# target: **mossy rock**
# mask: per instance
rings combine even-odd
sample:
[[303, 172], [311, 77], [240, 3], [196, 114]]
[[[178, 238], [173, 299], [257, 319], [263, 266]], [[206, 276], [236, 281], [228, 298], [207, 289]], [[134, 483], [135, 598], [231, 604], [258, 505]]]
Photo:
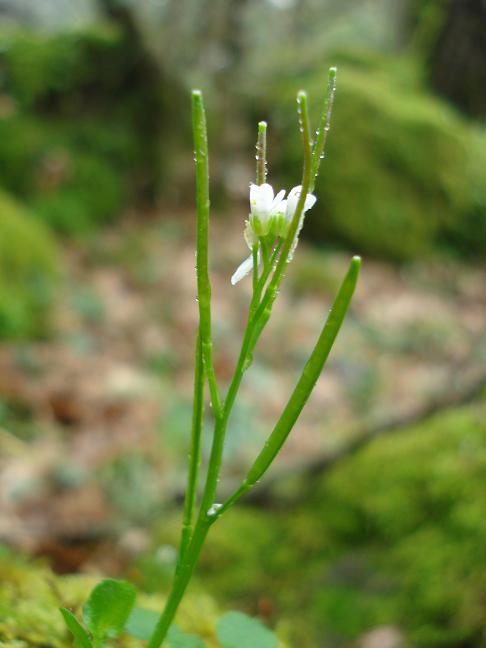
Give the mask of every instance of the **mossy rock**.
[[265, 510], [237, 506], [212, 529], [198, 575], [206, 590], [225, 602], [255, 613], [258, 601], [266, 601], [289, 644], [315, 648], [347, 646], [368, 630], [384, 624], [401, 628], [410, 646], [421, 648], [451, 648], [459, 645], [485, 647], [486, 538], [484, 477], [486, 466], [486, 420], [484, 403], [479, 402], [441, 413], [421, 423], [379, 438], [322, 476], [301, 481], [300, 503], [275, 500], [272, 508]]
[[106, 23], [93, 28], [56, 34], [21, 30], [0, 31], [0, 70], [4, 83], [0, 121], [0, 185], [33, 208], [38, 216], [55, 229], [65, 234], [84, 234], [116, 218], [126, 203], [154, 201], [157, 190], [171, 173], [170, 156], [178, 131], [174, 124], [180, 124], [179, 105], [184, 93], [175, 81], [167, 79], [154, 63], [149, 53], [128, 29], [116, 24]]
[[[482, 163], [486, 139], [484, 134], [471, 126], [444, 102], [432, 96], [421, 84], [413, 61], [405, 59], [386, 62], [342, 56], [338, 72], [338, 86], [327, 150], [315, 191], [319, 201], [306, 220], [305, 235], [316, 241], [338, 240], [352, 247], [354, 251], [402, 261], [418, 257], [445, 243], [461, 248], [468, 253], [480, 250], [480, 236], [486, 237], [484, 222], [486, 213], [484, 199], [477, 196], [479, 186], [484, 185], [486, 173]], [[301, 140], [295, 134], [295, 114], [280, 112], [276, 117], [280, 147], [276, 152], [277, 171], [289, 187], [298, 183], [302, 159]], [[325, 81], [314, 76], [303, 81], [315, 109], [323, 94]], [[295, 105], [288, 99], [285, 104], [289, 111]]]
[[38, 337], [44, 335], [49, 330], [49, 319], [53, 295], [60, 273], [58, 252], [55, 242], [42, 223], [36, 221], [35, 216], [31, 214], [5, 192], [0, 191], [0, 338]]
[[89, 129], [89, 123], [75, 128], [66, 120], [57, 122], [29, 115], [15, 115], [7, 119], [0, 119], [0, 183], [11, 192], [27, 201], [36, 217], [61, 233], [75, 235], [87, 232], [110, 221], [119, 210], [126, 195], [123, 185], [123, 173], [116, 165], [120, 166], [125, 150], [131, 145], [116, 127], [109, 134], [100, 126]]
[[[26, 648], [31, 646], [58, 648], [67, 648], [72, 646], [72, 637], [66, 627], [59, 611], [59, 607], [66, 607], [72, 610], [78, 617], [82, 619], [82, 608], [92, 588], [101, 580], [93, 576], [73, 575], [60, 576], [53, 573], [45, 563], [24, 558], [0, 546], [0, 645], [4, 648]], [[182, 629], [189, 633], [196, 634], [204, 638], [207, 648], [218, 648], [215, 636], [215, 623], [219, 615], [214, 601], [208, 596], [202, 593], [187, 595], [178, 614], [177, 622]], [[149, 609], [161, 611], [164, 602], [161, 597], [140, 595], [137, 598], [137, 605]], [[124, 635], [115, 642], [121, 648], [131, 648], [146, 644]]]
[[406, 628], [411, 644], [420, 648], [462, 645], [486, 646], [483, 630], [486, 620], [484, 601], [486, 590], [486, 539], [484, 474], [486, 469], [486, 421], [484, 403], [479, 403], [434, 416], [425, 422], [375, 442], [334, 470], [315, 492], [313, 502], [322, 501], [328, 527], [333, 528], [334, 540], [350, 556], [353, 551], [365, 557], [374, 575], [361, 583], [355, 583], [342, 572], [340, 584], [329, 574], [327, 600], [338, 595], [340, 588], [349, 593], [354, 591], [355, 599], [345, 609], [351, 617], [363, 608], [367, 595], [375, 595], [376, 601], [368, 615], [368, 621], [380, 621], [380, 601], [388, 607], [388, 622], [393, 621]]
[[[124, 38], [123, 31], [116, 24], [105, 22], [80, 30], [68, 30], [64, 32], [50, 33], [18, 28], [0, 32], [0, 40], [2, 47], [0, 62], [6, 91], [24, 108], [38, 107], [46, 112], [50, 110], [76, 113], [79, 109], [75, 100], [83, 101], [81, 91], [88, 86], [98, 94], [97, 101], [106, 99], [107, 90], [115, 88], [122, 81], [125, 71], [117, 64], [121, 58], [130, 56], [129, 52], [123, 52]], [[100, 92], [101, 87], [105, 88], [104, 92]]]

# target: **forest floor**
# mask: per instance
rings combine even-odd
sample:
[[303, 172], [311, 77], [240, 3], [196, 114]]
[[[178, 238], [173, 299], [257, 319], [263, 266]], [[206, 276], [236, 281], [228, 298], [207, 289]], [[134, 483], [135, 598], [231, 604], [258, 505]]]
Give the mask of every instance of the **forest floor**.
[[[126, 532], [127, 526], [144, 527], [158, 509], [179, 498], [184, 486], [184, 465], [190, 429], [194, 335], [197, 323], [192, 213], [153, 214], [141, 220], [132, 215], [90, 241], [65, 246], [66, 278], [57, 302], [52, 337], [39, 342], [4, 344], [0, 347], [0, 540], [33, 554], [49, 556], [58, 572], [89, 571], [99, 568], [115, 572], [119, 556], [113, 552], [113, 538], [129, 553], [145, 547], [145, 536]], [[445, 257], [400, 267], [364, 259], [363, 273], [350, 312], [328, 364], [272, 475], [277, 476], [338, 451], [367, 430], [386, 428], [468, 396], [484, 378], [486, 298], [484, 270]], [[230, 424], [224, 490], [232, 486], [261, 445], [282, 409], [322, 325], [351, 254], [317, 249], [301, 242], [275, 307], [273, 320], [264, 335], [242, 386], [241, 397]], [[215, 219], [210, 237], [216, 372], [224, 389], [231, 377], [250, 296], [250, 279], [232, 287], [228, 278], [248, 252], [242, 236], [241, 213]]]

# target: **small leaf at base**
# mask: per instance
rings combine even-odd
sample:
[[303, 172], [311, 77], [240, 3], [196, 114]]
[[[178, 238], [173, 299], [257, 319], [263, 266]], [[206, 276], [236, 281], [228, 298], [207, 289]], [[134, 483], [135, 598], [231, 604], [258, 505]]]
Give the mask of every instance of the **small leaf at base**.
[[222, 648], [277, 648], [278, 645], [276, 636], [258, 620], [250, 617], [240, 612], [228, 612], [217, 622], [217, 636]]
[[167, 641], [169, 648], [205, 648], [204, 642], [198, 637], [194, 635], [190, 635], [185, 633], [176, 626], [172, 625], [169, 630], [167, 637]]
[[125, 626], [125, 631], [132, 636], [141, 640], [149, 640], [152, 635], [160, 615], [158, 612], [148, 609], [137, 607], [132, 610], [132, 611]]
[[92, 648], [92, 645], [87, 633], [81, 624], [71, 611], [65, 608], [61, 608], [60, 611], [63, 617], [67, 627], [74, 637], [74, 645], [78, 648]]
[[102, 640], [106, 638], [116, 638], [123, 630], [135, 602], [136, 596], [135, 588], [129, 583], [125, 581], [110, 579], [106, 579], [94, 588], [83, 609], [84, 622], [95, 638]]

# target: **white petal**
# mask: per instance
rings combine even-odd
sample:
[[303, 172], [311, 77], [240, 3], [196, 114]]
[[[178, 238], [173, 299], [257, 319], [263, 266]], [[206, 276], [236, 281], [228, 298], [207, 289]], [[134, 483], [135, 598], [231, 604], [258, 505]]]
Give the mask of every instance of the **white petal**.
[[288, 197], [289, 198], [299, 197], [302, 187], [303, 186], [299, 185], [294, 187], [290, 190]]
[[292, 188], [288, 195], [287, 201], [286, 212], [286, 217], [289, 222], [292, 219], [296, 209], [300, 193], [301, 185], [296, 187]]
[[278, 206], [275, 210], [272, 210], [272, 216], [277, 216], [281, 214], [285, 214], [287, 210], [288, 200], [284, 199], [285, 200], [281, 200]]
[[315, 195], [311, 194], [307, 194], [305, 202], [304, 211], [305, 212], [312, 208], [315, 203], [317, 199]]
[[251, 182], [250, 187], [250, 202], [251, 208], [256, 207], [260, 191], [260, 187], [257, 185]]
[[[296, 209], [300, 195], [302, 187], [300, 185], [293, 188], [289, 193], [287, 202], [286, 217], [289, 222], [292, 219]], [[312, 194], [307, 194], [303, 211], [304, 214], [308, 210], [314, 205], [316, 201], [316, 197]]]
[[[280, 190], [274, 199], [271, 206], [270, 215], [274, 215], [280, 213], [285, 212], [286, 202], [283, 199], [285, 195], [285, 190]], [[285, 206], [282, 209], [282, 203], [285, 202]]]
[[[251, 272], [253, 268], [253, 255], [251, 255], [243, 261], [232, 276], [231, 279], [231, 284], [234, 285]], [[258, 257], [258, 263], [260, 260]]]
[[252, 214], [256, 215], [263, 219], [267, 217], [270, 211], [273, 202], [274, 194], [272, 186], [267, 183], [260, 185], [250, 184], [250, 205]]

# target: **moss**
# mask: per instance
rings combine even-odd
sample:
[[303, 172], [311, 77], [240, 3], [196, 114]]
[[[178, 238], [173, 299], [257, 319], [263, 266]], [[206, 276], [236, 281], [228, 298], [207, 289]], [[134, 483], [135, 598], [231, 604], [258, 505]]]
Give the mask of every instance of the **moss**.
[[123, 39], [123, 32], [111, 23], [105, 23], [80, 31], [75, 30], [62, 33], [49, 34], [35, 31], [17, 29], [5, 31], [0, 34], [2, 53], [0, 63], [5, 79], [5, 89], [23, 107], [30, 108], [37, 106], [45, 107], [63, 96], [68, 103], [61, 108], [66, 112], [76, 107], [69, 105], [69, 96], [82, 85], [97, 83], [114, 86], [124, 74], [117, 65], [112, 66], [108, 76], [108, 67], [119, 57]]
[[[0, 546], [0, 646], [7, 648], [25, 648], [35, 646], [49, 646], [53, 648], [67, 648], [72, 645], [72, 639], [66, 628], [59, 612], [59, 607], [67, 607], [80, 617], [82, 607], [93, 587], [98, 581], [97, 577], [76, 575], [60, 576], [54, 574], [45, 563], [31, 561]], [[214, 601], [207, 595], [199, 593], [189, 595], [184, 601], [178, 616], [178, 622], [185, 631], [198, 634], [204, 638], [208, 648], [218, 648], [215, 636], [215, 623], [219, 615]], [[160, 597], [139, 595], [136, 604], [151, 609], [160, 610], [164, 602]], [[142, 645], [143, 643], [125, 636], [117, 640], [116, 645], [122, 648], [129, 648]]]
[[168, 80], [160, 73], [143, 47], [128, 30], [112, 23], [87, 30], [50, 34], [16, 30], [0, 33], [0, 69], [5, 89], [0, 120], [0, 185], [29, 204], [52, 227], [66, 234], [83, 233], [105, 223], [116, 216], [126, 202], [154, 200], [156, 189], [169, 174], [169, 152], [180, 121], [176, 114], [182, 94], [177, 83]]
[[330, 508], [330, 522], [337, 508], [349, 512], [346, 527], [335, 526], [336, 540], [348, 546], [357, 542], [383, 549], [383, 555], [377, 562], [377, 570], [395, 582], [392, 592], [395, 619], [405, 626], [414, 646], [451, 646], [463, 641], [479, 646], [486, 645], [481, 637], [486, 619], [482, 602], [486, 592], [486, 526], [482, 512], [486, 505], [486, 492], [482, 486], [486, 464], [486, 427], [484, 423], [484, 407], [472, 406], [436, 417], [429, 422], [377, 442], [336, 470], [323, 482], [317, 496], [333, 504]]
[[56, 230], [66, 234], [81, 234], [109, 221], [118, 213], [123, 203], [124, 194], [121, 179], [104, 159], [88, 154], [78, 154], [72, 158], [72, 165], [64, 182], [54, 190], [44, 191], [32, 200], [32, 206], [38, 216]]
[[[476, 200], [478, 172], [484, 185], [484, 167], [481, 162], [485, 139], [444, 103], [434, 97], [423, 87], [413, 62], [407, 59], [384, 62], [377, 60], [361, 60], [359, 66], [348, 53], [339, 67], [338, 89], [325, 162], [316, 189], [319, 201], [306, 222], [305, 234], [315, 240], [335, 239], [346, 243], [358, 252], [400, 260], [419, 257], [445, 241], [456, 244], [451, 232], [461, 231], [462, 237], [470, 242], [469, 253], [478, 233], [475, 225], [484, 215], [484, 205]], [[294, 173], [301, 163], [302, 153], [298, 138], [287, 136], [296, 117], [282, 112], [277, 117], [280, 132], [278, 140], [285, 144], [276, 165], [287, 185], [298, 184]], [[302, 82], [315, 102], [323, 93], [323, 78], [313, 76]], [[290, 99], [285, 106], [294, 109]]]
[[120, 167], [122, 158], [118, 157], [117, 164], [112, 164], [112, 160], [124, 152], [125, 144], [115, 127], [111, 137], [107, 137], [104, 128], [99, 124], [98, 129], [105, 137], [96, 138], [96, 129], [92, 129], [92, 143], [101, 140], [101, 146], [90, 144], [83, 135], [86, 130], [84, 126], [76, 129], [68, 122], [57, 122], [26, 115], [18, 115], [0, 121], [0, 182], [5, 188], [26, 200], [38, 217], [58, 231], [69, 234], [83, 233], [110, 220], [119, 210], [126, 195], [123, 185], [123, 173]]
[[51, 302], [59, 274], [59, 261], [56, 246], [49, 233], [41, 223], [35, 221], [35, 217], [5, 193], [0, 191], [0, 337], [34, 337], [44, 335], [49, 327], [49, 318]]
[[58, 609], [62, 604], [74, 609], [79, 609], [95, 582], [92, 578], [68, 577], [58, 578], [43, 564], [33, 564], [5, 549], [0, 549], [0, 641], [10, 648], [18, 646], [37, 646], [48, 645], [58, 648], [69, 645], [67, 634]]

